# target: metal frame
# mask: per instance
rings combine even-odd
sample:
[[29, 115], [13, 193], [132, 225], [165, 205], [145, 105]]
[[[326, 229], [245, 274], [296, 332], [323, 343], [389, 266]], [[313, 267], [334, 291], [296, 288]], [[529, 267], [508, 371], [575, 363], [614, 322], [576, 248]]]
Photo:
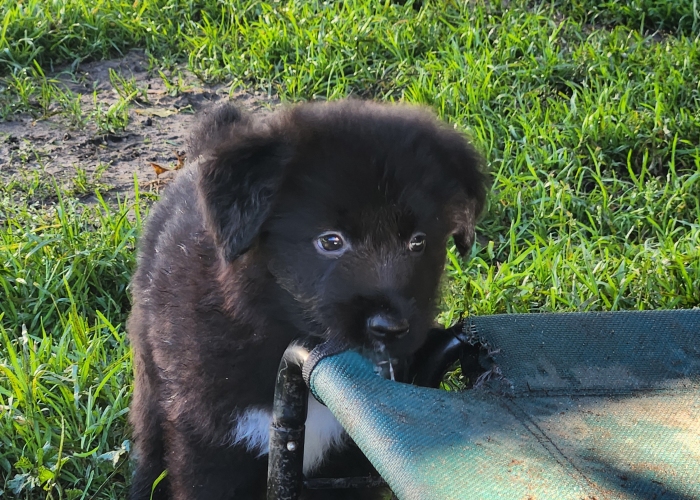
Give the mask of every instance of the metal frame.
[[293, 341], [285, 351], [279, 366], [275, 389], [269, 447], [267, 495], [267, 500], [297, 500], [300, 496], [304, 477], [302, 472], [305, 428], [307, 413], [309, 391], [302, 374], [303, 365], [313, 348], [320, 343], [319, 339], [310, 337]]
[[[304, 436], [308, 405], [309, 389], [304, 378], [304, 363], [308, 360], [312, 350], [322, 343], [322, 338], [308, 337], [294, 340], [285, 351], [279, 366], [276, 382], [270, 433], [267, 493], [267, 500], [298, 500], [303, 489], [370, 488], [385, 484], [382, 478], [375, 477], [325, 478], [304, 479], [303, 470]], [[409, 379], [416, 385], [427, 387], [438, 387], [445, 373], [457, 360], [461, 360], [465, 373], [484, 370], [479, 368], [479, 345], [472, 345], [464, 336], [462, 323], [448, 329], [432, 330], [425, 345], [415, 356], [416, 362], [409, 368]]]

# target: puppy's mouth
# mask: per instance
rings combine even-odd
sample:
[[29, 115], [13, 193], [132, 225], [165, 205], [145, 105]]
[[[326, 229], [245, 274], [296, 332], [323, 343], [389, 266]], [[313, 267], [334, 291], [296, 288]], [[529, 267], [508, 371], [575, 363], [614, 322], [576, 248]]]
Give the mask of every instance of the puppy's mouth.
[[398, 357], [392, 357], [384, 342], [373, 340], [371, 346], [367, 346], [363, 349], [363, 353], [367, 358], [371, 360], [374, 366], [374, 371], [379, 375], [384, 378], [394, 381], [396, 380], [396, 371], [400, 361]]
[[[403, 344], [402, 340], [409, 336], [410, 324], [407, 316], [388, 307], [369, 316], [366, 321], [366, 333], [369, 340], [365, 355], [374, 362], [375, 371], [383, 377], [392, 380], [397, 380], [396, 370], [400, 361], [395, 356], [397, 347]], [[393, 346], [390, 350], [388, 346]]]

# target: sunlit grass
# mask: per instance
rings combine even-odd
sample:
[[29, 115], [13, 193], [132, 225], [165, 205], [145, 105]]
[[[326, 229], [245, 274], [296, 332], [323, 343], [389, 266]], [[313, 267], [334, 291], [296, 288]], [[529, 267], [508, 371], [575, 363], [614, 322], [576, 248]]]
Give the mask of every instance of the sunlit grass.
[[131, 361], [123, 325], [128, 306], [126, 287], [132, 267], [137, 224], [130, 221], [141, 215], [138, 204], [84, 206], [74, 201], [61, 199], [51, 207], [34, 207], [11, 200], [6, 192], [2, 192], [0, 202], [3, 217], [0, 223], [0, 288], [3, 298], [0, 304], [0, 474], [4, 481], [0, 486], [8, 497], [33, 498], [88, 498], [101, 487], [104, 498], [124, 498], [125, 479], [128, 475], [125, 419], [131, 395]]
[[[116, 56], [134, 46], [148, 50], [153, 75], [167, 81], [169, 92], [179, 92], [178, 63], [204, 78], [278, 94], [283, 100], [330, 99], [351, 95], [428, 104], [442, 117], [468, 133], [487, 158], [494, 180], [490, 205], [478, 228], [479, 238], [468, 262], [450, 253], [440, 322], [450, 324], [463, 314], [699, 307], [700, 303], [700, 12], [694, 0], [638, 0], [622, 3], [581, 0], [573, 2], [423, 2], [423, 9], [391, 2], [233, 1], [226, 5], [212, 1], [143, 0], [88, 2], [77, 0], [0, 0], [0, 118], [11, 119], [18, 113], [31, 113], [37, 120], [58, 112], [72, 128], [92, 122], [101, 133], [125, 127], [129, 108], [145, 95], [126, 75], [109, 75], [119, 99], [112, 109], [97, 100], [89, 110], [52, 76], [54, 70], [76, 71], [81, 61]], [[126, 416], [131, 392], [131, 366], [123, 327], [129, 307], [127, 285], [134, 263], [135, 242], [145, 202], [137, 200], [84, 205], [71, 198], [95, 187], [76, 172], [75, 187], [57, 189], [43, 177], [34, 175], [0, 187], [0, 489], [7, 498], [122, 499], [129, 476]]]
[[474, 314], [673, 308], [692, 308], [700, 304], [700, 156], [695, 170], [678, 175], [673, 169], [664, 177], [651, 177], [645, 169], [639, 177], [632, 174], [622, 177], [584, 168], [574, 171], [548, 172], [533, 168], [529, 175], [498, 175], [496, 181], [497, 199], [493, 199], [489, 213], [481, 225], [482, 245], [474, 248], [472, 260], [465, 264], [454, 257], [448, 265], [448, 279], [442, 319], [448, 325], [464, 311]]

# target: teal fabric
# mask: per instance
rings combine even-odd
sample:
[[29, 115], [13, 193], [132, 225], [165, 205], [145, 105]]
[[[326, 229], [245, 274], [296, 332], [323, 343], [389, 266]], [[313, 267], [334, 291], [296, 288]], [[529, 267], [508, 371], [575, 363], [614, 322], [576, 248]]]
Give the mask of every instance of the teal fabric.
[[331, 410], [400, 499], [700, 499], [700, 310], [683, 311], [522, 315], [502, 315], [472, 318], [467, 333], [490, 346], [495, 364], [492, 379], [480, 388], [460, 393], [420, 388], [379, 378], [368, 360], [353, 351], [322, 359], [311, 374], [311, 389]]

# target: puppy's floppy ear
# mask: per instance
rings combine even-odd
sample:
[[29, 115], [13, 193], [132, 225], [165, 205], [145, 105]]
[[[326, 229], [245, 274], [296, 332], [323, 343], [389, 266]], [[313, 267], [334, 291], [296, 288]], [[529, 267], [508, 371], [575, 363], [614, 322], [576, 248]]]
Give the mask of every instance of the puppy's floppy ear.
[[470, 250], [474, 242], [476, 221], [483, 209], [485, 203], [487, 190], [490, 183], [484, 168], [484, 160], [463, 135], [453, 130], [445, 129], [443, 133], [442, 161], [447, 175], [453, 186], [453, 191], [450, 197], [449, 210], [453, 225], [453, 240], [460, 255], [465, 256]]
[[254, 243], [262, 225], [270, 214], [274, 200], [283, 179], [291, 148], [283, 136], [279, 121], [255, 121], [241, 114], [229, 104], [217, 110], [205, 121], [196, 137], [202, 142], [193, 148], [200, 153], [198, 187], [209, 229], [213, 232], [217, 244], [223, 251], [224, 258], [230, 262], [247, 251]]

